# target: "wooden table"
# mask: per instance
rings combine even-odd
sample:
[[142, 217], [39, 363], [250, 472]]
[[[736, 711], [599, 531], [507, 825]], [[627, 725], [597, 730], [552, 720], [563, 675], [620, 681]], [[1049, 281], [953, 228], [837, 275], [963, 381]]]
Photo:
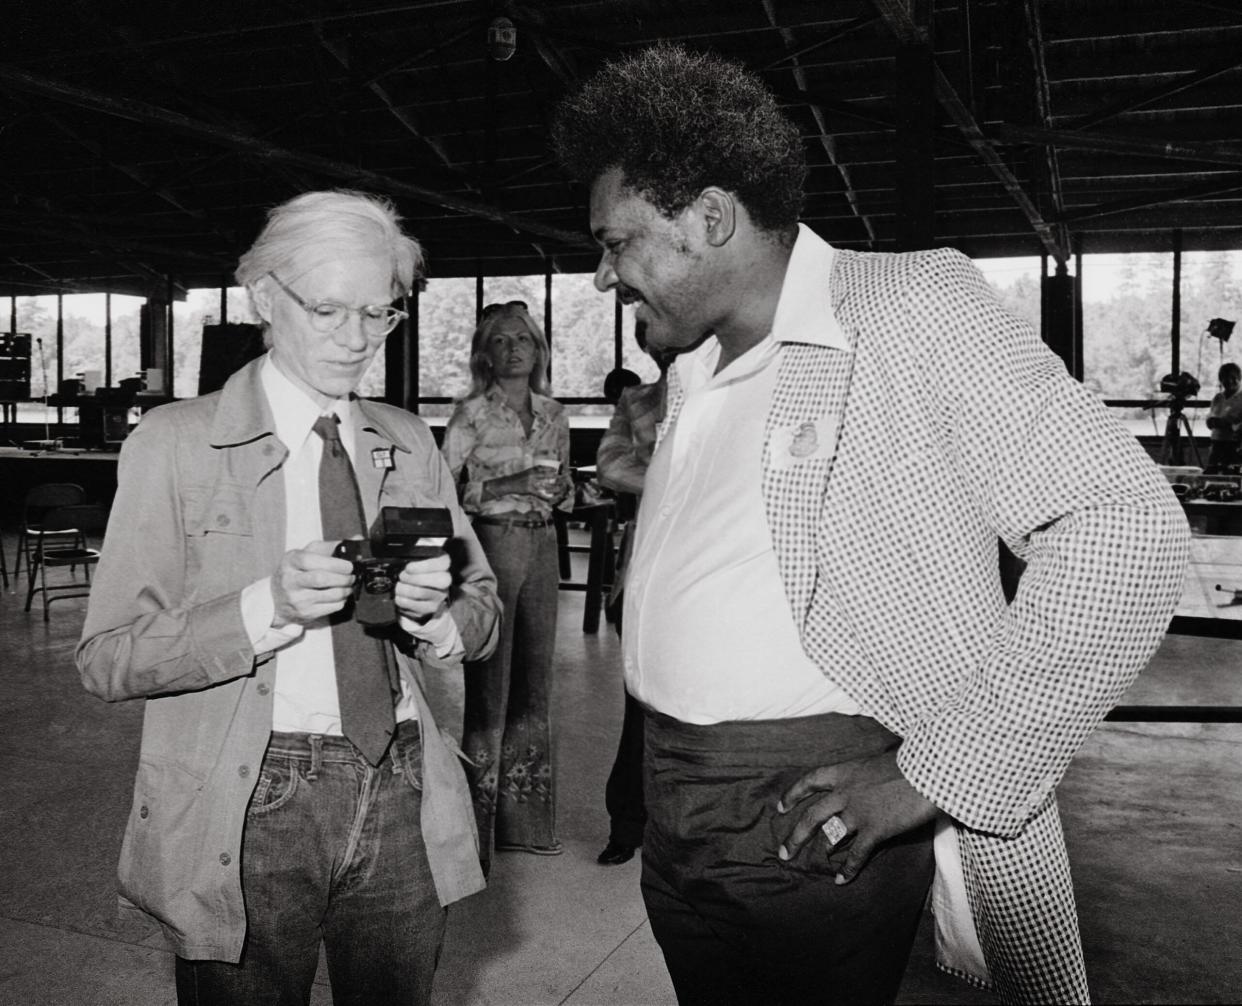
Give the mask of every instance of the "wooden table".
[[28, 451], [10, 447], [0, 447], [0, 515], [7, 525], [20, 518], [22, 503], [29, 488], [35, 485], [56, 482], [68, 482], [82, 485], [90, 501], [108, 505], [115, 494], [119, 453], [112, 452], [76, 450], [48, 451]]

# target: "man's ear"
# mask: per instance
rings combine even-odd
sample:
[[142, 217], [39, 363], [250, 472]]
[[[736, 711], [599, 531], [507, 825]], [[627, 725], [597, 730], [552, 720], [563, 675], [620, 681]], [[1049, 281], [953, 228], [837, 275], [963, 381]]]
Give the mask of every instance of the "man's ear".
[[251, 301], [255, 311], [263, 322], [270, 325], [272, 318], [272, 285], [268, 276], [264, 276], [249, 286]]
[[730, 240], [735, 232], [737, 221], [735, 200], [730, 193], [715, 187], [708, 187], [701, 192], [699, 198], [700, 209], [704, 223], [706, 240], [711, 246], [720, 247]]

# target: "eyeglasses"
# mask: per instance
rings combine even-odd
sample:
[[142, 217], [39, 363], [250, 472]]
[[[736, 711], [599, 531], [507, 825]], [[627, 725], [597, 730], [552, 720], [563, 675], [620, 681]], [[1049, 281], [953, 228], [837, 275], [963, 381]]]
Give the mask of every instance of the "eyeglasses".
[[512, 300], [507, 302], [497, 302], [484, 306], [481, 313], [481, 318], [485, 319], [498, 312], [508, 308], [519, 308], [525, 310], [529, 310], [528, 305], [524, 300]]
[[321, 333], [333, 333], [345, 324], [351, 314], [358, 313], [363, 331], [367, 337], [377, 339], [386, 336], [403, 320], [408, 317], [408, 312], [386, 305], [366, 305], [355, 308], [333, 300], [307, 301], [279, 279], [273, 272], [267, 273], [287, 295], [306, 311], [311, 327]]

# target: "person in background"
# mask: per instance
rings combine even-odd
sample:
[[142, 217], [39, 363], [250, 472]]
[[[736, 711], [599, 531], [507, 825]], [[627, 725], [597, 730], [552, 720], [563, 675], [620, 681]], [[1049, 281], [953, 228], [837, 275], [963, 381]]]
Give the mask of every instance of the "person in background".
[[[935, 867], [943, 867], [933, 895], [943, 965], [992, 985], [1002, 1002], [1083, 1003], [1089, 994], [1055, 789], [1073, 755], [1153, 654], [1180, 595], [1190, 532], [1170, 486], [1140, 446], [1044, 345], [1030, 324], [1006, 311], [972, 262], [951, 248], [888, 255], [835, 249], [799, 220], [807, 169], [803, 138], [756, 74], [718, 56], [658, 45], [612, 61], [560, 104], [552, 134], [568, 172], [590, 186], [590, 228], [602, 250], [595, 286], [632, 306], [656, 349], [685, 349], [669, 370], [667, 413], [646, 478], [625, 597], [624, 670], [627, 687], [646, 710], [642, 893], [680, 1003], [891, 1002], [897, 994]], [[1005, 604], [998, 567], [998, 537], [1027, 564], [1012, 604]], [[878, 467], [875, 452], [898, 402], [909, 421]]]
[[[660, 378], [649, 384], [639, 383], [621, 389], [611, 422], [598, 447], [596, 462], [599, 485], [630, 498], [627, 505], [631, 511], [621, 543], [616, 573], [608, 601], [618, 634], [622, 633], [624, 586], [634, 534], [635, 507], [642, 493], [645, 476], [655, 446], [657, 429], [665, 412], [667, 367], [672, 357], [666, 354], [652, 354], [660, 369]], [[629, 861], [641, 843], [646, 820], [642, 781], [643, 735], [643, 709], [626, 690], [622, 728], [614, 761], [605, 788], [605, 803], [611, 825], [608, 842], [596, 859], [601, 865], [616, 865]], [[642, 351], [648, 351], [644, 324], [635, 326], [635, 338]]]
[[547, 394], [548, 349], [546, 339], [523, 302], [515, 301], [486, 306], [472, 338], [470, 363], [471, 389], [455, 408], [446, 428], [442, 449], [496, 578], [504, 612], [500, 642], [491, 658], [467, 669], [464, 751], [472, 764], [472, 788], [485, 875], [491, 868], [491, 848], [554, 855], [563, 851], [556, 832], [550, 693], [559, 586], [557, 545], [552, 509], [572, 509], [568, 423], [562, 406]]
[[626, 368], [615, 368], [606, 375], [603, 385], [603, 396], [611, 404], [615, 406], [624, 390], [642, 384], [641, 376]]
[[[360, 193], [306, 193], [276, 208], [236, 271], [264, 325], [268, 353], [236, 372], [219, 392], [155, 409], [146, 415], [122, 447], [118, 486], [76, 659], [86, 689], [107, 700], [144, 699], [144, 726], [137, 778], [118, 871], [123, 904], [159, 921], [174, 950], [178, 1003], [201, 1006], [308, 1003], [323, 942], [335, 1003], [360, 1005], [428, 1003], [445, 927], [446, 905], [483, 887], [468, 786], [458, 752], [464, 658], [484, 658], [495, 646], [500, 615], [494, 580], [428, 427], [413, 414], [355, 397], [354, 390], [403, 312], [391, 304], [410, 290], [422, 255], [389, 203]], [[393, 625], [371, 630], [354, 618], [355, 567], [333, 553], [339, 539], [364, 536], [382, 506], [447, 508], [454, 534], [443, 554], [402, 564], [391, 598]]]
[[1221, 389], [1212, 399], [1206, 424], [1210, 432], [1211, 442], [1206, 466], [1215, 472], [1237, 463], [1237, 453], [1239, 437], [1242, 432], [1242, 395], [1238, 392], [1242, 384], [1242, 369], [1235, 362], [1228, 362], [1219, 367], [1218, 378]]

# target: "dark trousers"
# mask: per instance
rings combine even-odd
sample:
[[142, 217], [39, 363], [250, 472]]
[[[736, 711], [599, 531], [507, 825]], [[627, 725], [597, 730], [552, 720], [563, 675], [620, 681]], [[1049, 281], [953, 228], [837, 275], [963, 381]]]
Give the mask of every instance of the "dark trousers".
[[1238, 463], [1238, 442], [1233, 440], [1219, 440], [1213, 439], [1210, 443], [1209, 453], [1206, 465], [1209, 468], [1218, 469]]
[[647, 817], [643, 789], [644, 708], [626, 691], [624, 697], [624, 717], [617, 750], [605, 788], [605, 803], [610, 821], [610, 842], [633, 846], [641, 846]]
[[300, 1006], [309, 1002], [322, 942], [325, 947], [334, 1003], [338, 1006], [406, 1006], [428, 1003], [443, 939], [446, 911], [438, 902], [421, 834], [421, 750], [417, 723], [401, 723], [392, 746], [379, 767], [371, 767], [345, 738], [274, 732], [247, 812], [242, 845], [242, 888], [246, 907], [247, 933], [240, 963], [176, 959], [176, 989], [180, 1006]]
[[[605, 788], [605, 804], [610, 820], [609, 842], [633, 846], [641, 845], [647, 817], [643, 794], [644, 709], [627, 691], [623, 691], [624, 701], [623, 723], [614, 760]], [[610, 608], [614, 613], [614, 624], [619, 637], [622, 632], [622, 602], [620, 595]]]
[[870, 718], [835, 715], [697, 726], [647, 712], [645, 773], [648, 821], [644, 842], [642, 890], [653, 932], [663, 952], [681, 1006], [768, 1006], [813, 1003], [889, 1003], [896, 997], [933, 873], [931, 825], [881, 846], [852, 884], [836, 886], [824, 839], [816, 834], [792, 861], [782, 862], [776, 853], [788, 823], [776, 820], [775, 805], [784, 788], [810, 768], [880, 753], [895, 746], [898, 739]]

